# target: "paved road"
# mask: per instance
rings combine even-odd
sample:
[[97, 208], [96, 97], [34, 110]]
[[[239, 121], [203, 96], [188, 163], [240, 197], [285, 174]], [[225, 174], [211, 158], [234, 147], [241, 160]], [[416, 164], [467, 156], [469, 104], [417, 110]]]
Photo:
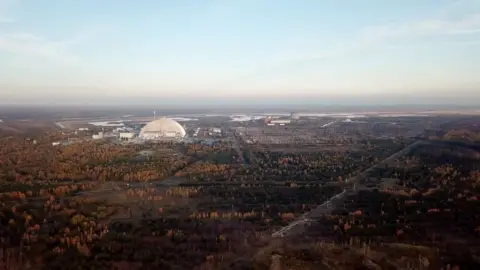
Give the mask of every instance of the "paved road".
[[315, 219], [323, 215], [331, 213], [335, 208], [341, 205], [346, 197], [359, 191], [367, 188], [361, 184], [361, 180], [367, 178], [369, 173], [380, 166], [385, 164], [405, 154], [412, 149], [423, 142], [418, 141], [413, 143], [401, 150], [395, 153], [378, 163], [365, 170], [356, 176], [352, 178], [345, 180], [352, 185], [352, 188], [346, 189], [342, 192], [334, 196], [328, 200], [311, 211], [302, 215], [298, 219], [286, 226], [273, 233], [271, 237], [282, 237], [293, 234], [295, 232], [299, 232], [298, 227], [302, 226], [311, 222]]

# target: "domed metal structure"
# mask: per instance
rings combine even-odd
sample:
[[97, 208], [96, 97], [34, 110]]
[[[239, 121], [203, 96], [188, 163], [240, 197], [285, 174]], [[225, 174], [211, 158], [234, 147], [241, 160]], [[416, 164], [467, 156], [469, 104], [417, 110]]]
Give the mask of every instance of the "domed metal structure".
[[186, 133], [183, 127], [177, 122], [171, 119], [167, 118], [163, 118], [161, 119], [155, 120], [151, 122], [144, 126], [140, 132], [139, 137], [143, 139], [151, 139], [172, 138], [178, 138], [185, 137]]

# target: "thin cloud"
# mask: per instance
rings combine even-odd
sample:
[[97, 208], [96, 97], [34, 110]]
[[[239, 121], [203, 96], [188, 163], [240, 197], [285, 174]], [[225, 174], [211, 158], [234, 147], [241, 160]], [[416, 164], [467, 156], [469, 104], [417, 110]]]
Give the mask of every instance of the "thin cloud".
[[448, 35], [466, 35], [480, 32], [480, 13], [475, 13], [459, 20], [443, 20], [437, 19], [417, 21], [398, 25], [390, 25], [364, 28], [361, 32], [361, 41], [366, 42], [380, 42], [387, 39], [410, 38], [419, 38], [431, 36]]
[[0, 24], [7, 24], [16, 22], [16, 20], [10, 17], [6, 16], [0, 16]]
[[102, 27], [92, 27], [91, 30], [84, 31], [80, 31], [70, 36], [72, 37], [59, 40], [51, 40], [45, 37], [26, 32], [17, 32], [5, 34], [0, 34], [0, 51], [4, 51], [23, 55], [36, 58], [43, 58], [65, 64], [77, 64], [81, 59], [73, 53], [75, 46], [89, 41], [93, 39], [108, 28]]
[[8, 38], [19, 40], [32, 41], [40, 41], [45, 40], [41, 37], [37, 36], [30, 33], [22, 32], [17, 32], [15, 33], [4, 35]]
[[234, 13], [247, 9], [252, 8], [263, 3], [259, 0], [244, 0], [240, 1], [228, 0], [217, 0], [207, 7], [208, 14], [211, 16], [218, 17], [222, 18], [227, 17]]
[[[76, 64], [81, 59], [73, 53], [73, 48], [75, 45], [83, 43], [95, 38], [99, 34], [107, 29], [102, 25], [89, 25], [88, 29], [81, 29], [81, 31], [74, 32], [70, 37], [58, 40], [52, 40], [46, 37], [26, 31], [16, 31], [7, 33], [0, 31], [0, 51], [26, 56], [33, 59], [40, 58], [49, 60], [65, 64]], [[12, 6], [19, 3], [19, 0], [0, 0], [0, 23], [12, 23], [17, 21], [14, 18], [7, 16]]]
[[17, 21], [13, 18], [14, 17], [9, 16], [9, 12], [8, 12], [11, 6], [17, 2], [17, 0], [0, 0], [0, 24], [3, 23], [13, 23]]
[[[0, 30], [0, 51], [36, 58], [40, 58], [52, 60], [63, 63], [71, 64], [77, 62], [78, 58], [68, 52], [68, 47], [63, 44], [69, 43], [69, 39], [65, 40], [54, 41], [42, 36], [26, 31], [21, 31], [5, 32]], [[9, 15], [9, 11], [13, 5], [19, 2], [16, 0], [0, 0], [0, 23], [13, 23], [17, 21]]]
[[384, 46], [389, 46], [389, 43], [399, 40], [404, 40], [412, 42], [425, 38], [437, 36], [470, 35], [480, 33], [480, 13], [475, 13], [458, 20], [447, 20], [433, 19], [423, 20], [392, 25], [387, 25], [368, 27], [361, 29], [358, 35], [350, 40], [346, 40], [343, 44], [349, 44], [345, 45], [338, 44], [335, 49], [318, 52], [304, 52], [300, 54], [283, 59], [285, 64], [289, 64], [293, 62], [297, 62], [317, 60], [333, 57], [345, 56], [345, 55]]
[[270, 58], [273, 60], [268, 64], [260, 68], [245, 72], [242, 76], [237, 76], [233, 79], [219, 83], [213, 88], [228, 88], [251, 80], [255, 80], [279, 71], [285, 68], [289, 68], [296, 65], [302, 65], [307, 62], [311, 62], [320, 61], [329, 58], [343, 57], [352, 54], [360, 53], [364, 51], [372, 50], [381, 47], [388, 47], [396, 41], [401, 40], [414, 44], [427, 38], [437, 36], [471, 35], [480, 33], [480, 13], [473, 9], [470, 14], [458, 19], [428, 19], [391, 25], [387, 25], [368, 27], [361, 29], [356, 36], [338, 43], [337, 46], [319, 51], [305, 51], [299, 50], [299, 53], [291, 53]]
[[75, 63], [79, 59], [66, 51], [61, 45], [63, 41], [51, 41], [43, 37], [24, 32], [8, 34], [0, 35], [0, 50], [12, 53], [15, 53], [32, 57], [49, 59], [68, 64]]

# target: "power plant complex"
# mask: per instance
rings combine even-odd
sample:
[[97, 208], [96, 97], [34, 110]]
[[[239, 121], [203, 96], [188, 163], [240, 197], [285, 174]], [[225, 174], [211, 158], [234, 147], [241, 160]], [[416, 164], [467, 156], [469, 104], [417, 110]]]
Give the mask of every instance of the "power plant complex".
[[[75, 134], [88, 135], [94, 140], [101, 140], [105, 139], [136, 143], [141, 143], [151, 141], [181, 141], [187, 143], [195, 141], [215, 140], [225, 137], [226, 133], [220, 127], [212, 127], [210, 122], [207, 126], [202, 127], [194, 123], [190, 123], [184, 126], [176, 121], [199, 121], [195, 118], [175, 117], [172, 118], [162, 117], [157, 118], [155, 110], [151, 118], [145, 117], [134, 119], [128, 117], [128, 116], [113, 120], [101, 119], [97, 121], [88, 122], [89, 127], [83, 126], [76, 128]], [[300, 117], [300, 113], [292, 113], [289, 115], [275, 115], [271, 116], [267, 115], [230, 115], [231, 120], [228, 122], [244, 122], [240, 125], [251, 125], [256, 126], [264, 124], [266, 126], [284, 126], [297, 121]]]
[[[186, 136], [186, 132], [183, 126], [175, 120], [169, 118], [163, 117], [159, 119], [156, 119], [156, 115], [154, 110], [153, 116], [153, 120], [145, 124], [138, 123], [120, 120], [118, 121], [90, 122], [89, 124], [102, 128], [101, 132], [92, 136], [92, 139], [96, 140], [100, 139], [117, 137], [120, 141], [133, 141], [138, 142], [156, 140], [169, 140], [181, 139]], [[84, 128], [79, 128], [76, 132], [89, 130]], [[104, 129], [110, 130], [105, 133], [103, 131]]]

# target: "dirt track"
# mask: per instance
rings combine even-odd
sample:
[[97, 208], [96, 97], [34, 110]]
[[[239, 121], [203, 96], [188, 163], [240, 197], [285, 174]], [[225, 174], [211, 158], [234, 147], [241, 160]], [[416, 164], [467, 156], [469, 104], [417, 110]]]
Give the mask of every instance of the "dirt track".
[[368, 173], [382, 165], [405, 154], [413, 148], [425, 142], [417, 141], [376, 164], [365, 170], [356, 176], [345, 181], [352, 185], [351, 187], [336, 195], [331, 198], [308, 213], [304, 214], [298, 219], [288, 225], [273, 233], [271, 237], [283, 237], [285, 236], [303, 232], [304, 225], [305, 225], [311, 222], [315, 219], [325, 214], [331, 213], [335, 209], [341, 205], [346, 197], [366, 188], [361, 185], [361, 180], [368, 178]]

